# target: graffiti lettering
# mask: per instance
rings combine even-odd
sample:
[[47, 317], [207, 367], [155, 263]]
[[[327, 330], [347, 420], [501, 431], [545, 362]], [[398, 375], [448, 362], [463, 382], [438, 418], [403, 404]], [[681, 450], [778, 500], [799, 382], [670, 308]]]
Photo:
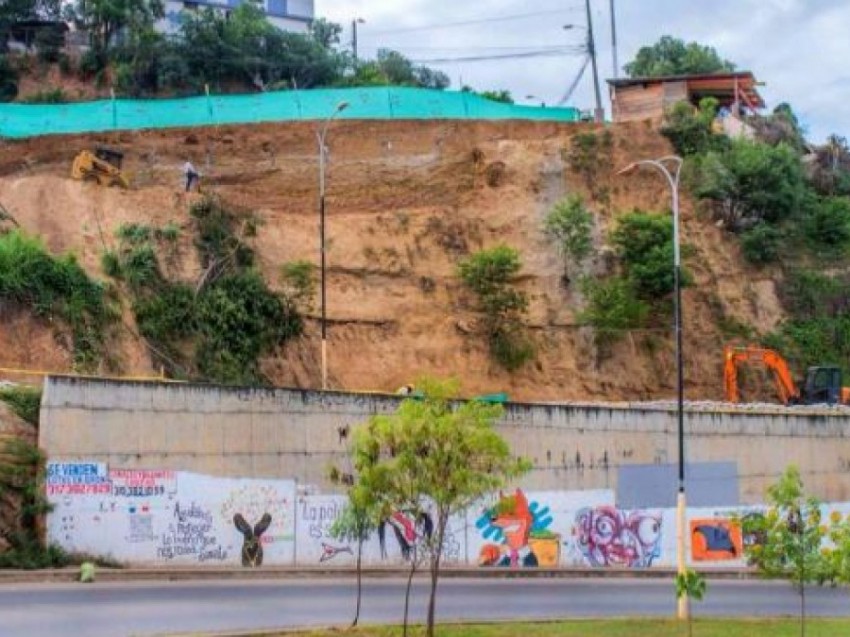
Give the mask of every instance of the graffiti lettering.
[[308, 534], [314, 539], [321, 539], [329, 536], [329, 531], [334, 522], [341, 514], [341, 505], [337, 502], [329, 502], [325, 504], [317, 504], [302, 500], [300, 513], [301, 519], [308, 523]]
[[227, 552], [222, 547], [213, 531], [213, 518], [212, 513], [193, 502], [188, 506], [176, 504], [173, 511], [174, 522], [170, 523], [167, 531], [161, 535], [160, 544], [157, 548], [157, 554], [160, 559], [167, 560], [173, 560], [179, 557], [196, 556], [198, 562], [214, 561], [223, 561], [227, 559]]

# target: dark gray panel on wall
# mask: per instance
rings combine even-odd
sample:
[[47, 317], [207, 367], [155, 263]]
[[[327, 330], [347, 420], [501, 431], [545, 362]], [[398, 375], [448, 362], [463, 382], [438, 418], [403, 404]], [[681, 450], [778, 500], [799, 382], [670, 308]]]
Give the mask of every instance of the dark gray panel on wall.
[[[618, 507], [626, 509], [635, 508], [675, 507], [678, 485], [678, 465], [627, 465], [619, 467], [616, 499]], [[716, 463], [687, 463], [686, 468], [686, 477], [685, 484], [688, 507], [729, 506], [739, 505], [739, 488], [737, 462], [718, 462]]]

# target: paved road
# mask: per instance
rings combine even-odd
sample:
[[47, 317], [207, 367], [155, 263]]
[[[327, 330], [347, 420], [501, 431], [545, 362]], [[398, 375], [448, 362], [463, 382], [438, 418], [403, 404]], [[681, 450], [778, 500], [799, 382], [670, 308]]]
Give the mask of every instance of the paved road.
[[[91, 584], [22, 584], [0, 586], [0, 634], [4, 637], [36, 637], [62, 635], [84, 635], [88, 637], [118, 637], [194, 631], [212, 631], [343, 624], [350, 620], [354, 596], [353, 581], [308, 579], [279, 581], [151, 582]], [[665, 580], [589, 579], [450, 579], [441, 584], [438, 611], [441, 620], [472, 620], [529, 619], [639, 615], [671, 615], [675, 610], [671, 583]], [[732, 616], [787, 615], [797, 613], [799, 598], [787, 583], [778, 582], [738, 581], [710, 581], [706, 601], [696, 607], [696, 614]], [[366, 581], [363, 618], [366, 623], [396, 622], [401, 619], [404, 582], [395, 578]], [[839, 589], [812, 589], [809, 598], [809, 612], [819, 616], [850, 616], [850, 591]], [[427, 587], [424, 581], [415, 583], [413, 617], [423, 619]]]

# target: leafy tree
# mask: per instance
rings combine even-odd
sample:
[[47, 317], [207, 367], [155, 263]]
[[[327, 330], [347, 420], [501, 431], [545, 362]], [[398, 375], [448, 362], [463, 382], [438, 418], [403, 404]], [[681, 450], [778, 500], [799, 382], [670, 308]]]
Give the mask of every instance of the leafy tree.
[[574, 194], [558, 202], [546, 217], [544, 229], [547, 235], [557, 241], [560, 250], [568, 261], [579, 265], [591, 252], [593, 245], [592, 237], [593, 217], [580, 195]]
[[721, 152], [709, 152], [699, 163], [696, 173], [695, 193], [699, 198], [712, 203], [718, 216], [732, 229], [740, 229], [761, 220], [773, 223], [795, 216], [811, 203], [800, 158], [791, 147], [781, 143], [776, 147], [740, 139], [732, 141], [728, 150]]
[[655, 45], [641, 47], [636, 55], [635, 59], [625, 65], [624, 69], [629, 77], [655, 77], [675, 75], [716, 73], [734, 71], [736, 65], [720, 57], [714, 48], [694, 42], [686, 43], [682, 40], [665, 34]]
[[352, 77], [340, 79], [338, 83], [345, 86], [406, 86], [423, 88], [444, 89], [450, 85], [450, 80], [445, 73], [421, 66], [417, 66], [411, 61], [399, 52], [387, 49], [380, 49], [377, 54], [376, 59], [359, 63]]
[[786, 579], [796, 586], [800, 594], [800, 635], [805, 636], [806, 606], [806, 585], [812, 583], [822, 584], [832, 578], [829, 569], [829, 562], [821, 551], [821, 546], [826, 534], [826, 528], [822, 525], [820, 505], [817, 499], [807, 495], [798, 469], [791, 465], [777, 482], [768, 488], [767, 498], [770, 509], [763, 515], [744, 518], [743, 522], [744, 532], [760, 538], [760, 542], [745, 548], [745, 555], [764, 577]]
[[806, 153], [806, 142], [801, 125], [791, 106], [787, 103], [780, 103], [768, 116], [754, 115], [748, 119], [748, 123], [755, 129], [757, 138], [761, 141], [774, 146], [780, 143], [784, 143], [792, 147], [799, 153]]
[[473, 504], [485, 495], [503, 487], [508, 480], [518, 477], [529, 469], [528, 462], [514, 458], [507, 443], [493, 428], [503, 411], [501, 406], [477, 401], [455, 402], [451, 400], [457, 393], [457, 383], [422, 380], [416, 385], [423, 390], [423, 399], [406, 399], [394, 414], [377, 416], [355, 430], [353, 456], [359, 479], [353, 490], [362, 501], [370, 503], [381, 519], [400, 510], [432, 511], [435, 530], [431, 541], [426, 544], [429, 565], [430, 591], [427, 618], [427, 635], [434, 636], [436, 609], [436, 595], [449, 519]]
[[362, 602], [362, 552], [364, 543], [374, 531], [376, 527], [375, 517], [370, 510], [370, 502], [361, 501], [365, 494], [362, 490], [349, 493], [349, 504], [343, 510], [341, 514], [334, 522], [329, 531], [329, 535], [335, 539], [344, 542], [356, 543], [356, 567], [357, 587], [355, 613], [351, 626], [356, 627], [359, 621]]
[[319, 18], [314, 20], [310, 23], [309, 30], [310, 37], [321, 46], [326, 49], [330, 50], [341, 42], [342, 26], [339, 24], [331, 22], [323, 18]]
[[523, 334], [520, 317], [527, 311], [528, 300], [526, 295], [512, 286], [510, 281], [520, 272], [522, 266], [518, 251], [508, 246], [502, 245], [473, 254], [458, 265], [458, 273], [464, 284], [478, 296], [479, 310], [485, 314], [485, 328], [492, 356], [509, 371], [517, 369], [534, 356], [533, 347]]
[[[707, 585], [704, 576], [693, 570], [688, 570], [683, 573], [678, 573], [675, 579], [675, 586], [677, 599], [681, 599], [685, 597], [692, 600], [701, 601], [704, 597]], [[690, 612], [688, 615], [688, 631], [689, 637], [693, 636], [693, 617]]]
[[697, 110], [687, 101], [677, 102], [665, 115], [664, 124], [661, 131], [670, 141], [679, 155], [686, 157], [713, 150], [721, 150], [727, 145], [729, 140], [726, 136], [716, 134], [713, 130], [712, 126], [717, 114], [718, 102], [713, 98], [703, 98]]
[[819, 194], [826, 196], [850, 196], [850, 148], [845, 137], [833, 134], [828, 137], [826, 144], [815, 149], [815, 162], [812, 167], [811, 182]]
[[108, 60], [108, 51], [115, 43], [118, 33], [125, 28], [130, 32], [151, 27], [156, 20], [164, 17], [164, 4], [162, 0], [77, 0], [66, 6], [67, 15], [80, 27], [89, 33], [93, 50], [103, 68]]

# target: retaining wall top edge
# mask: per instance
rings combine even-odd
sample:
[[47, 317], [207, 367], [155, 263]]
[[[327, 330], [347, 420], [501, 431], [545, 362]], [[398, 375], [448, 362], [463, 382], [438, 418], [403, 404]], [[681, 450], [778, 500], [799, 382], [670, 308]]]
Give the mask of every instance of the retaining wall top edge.
[[[278, 387], [254, 387], [185, 382], [84, 377], [69, 375], [51, 375], [46, 378], [42, 402], [42, 407], [65, 406], [96, 406], [100, 402], [91, 390], [97, 387], [129, 388], [134, 387], [140, 390], [162, 390], [214, 392], [224, 396], [244, 396], [251, 395], [288, 396], [299, 395], [306, 401], [329, 399], [334, 402], [340, 399], [363, 399], [392, 404], [398, 404], [405, 397], [389, 393]], [[768, 416], [837, 418], [850, 420], [850, 407], [808, 406], [755, 405], [737, 406], [726, 403], [692, 402], [684, 404], [686, 413], [696, 415], [726, 415], [760, 417]], [[559, 412], [580, 411], [639, 412], [672, 414], [678, 410], [676, 404], [656, 401], [647, 403], [635, 402], [603, 402], [560, 401], [556, 402], [509, 402], [504, 405], [507, 417], [529, 410], [551, 410]], [[84, 388], [89, 391], [77, 393], [70, 402], [63, 391], [72, 388]]]

